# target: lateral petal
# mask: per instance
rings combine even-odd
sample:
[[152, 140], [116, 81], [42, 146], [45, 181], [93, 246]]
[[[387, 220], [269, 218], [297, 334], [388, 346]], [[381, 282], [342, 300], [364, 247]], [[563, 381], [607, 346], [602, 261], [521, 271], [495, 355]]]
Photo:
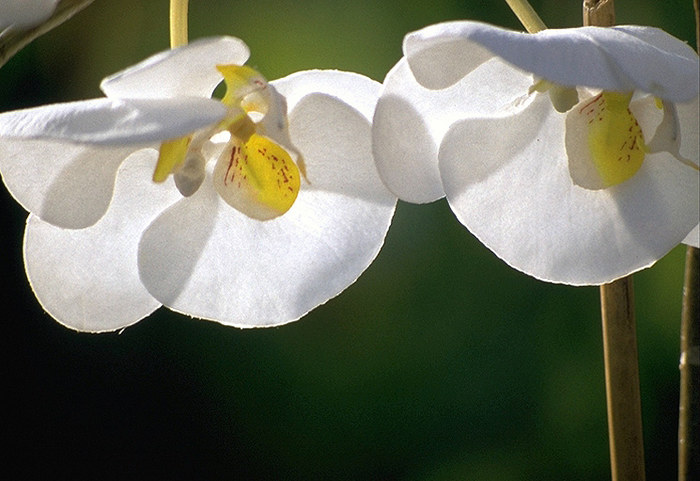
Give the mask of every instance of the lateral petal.
[[[569, 174], [564, 143], [564, 115], [553, 111], [546, 95], [539, 95], [527, 109], [512, 117], [497, 119], [469, 119], [455, 124], [446, 136], [440, 151], [440, 169], [450, 205], [461, 222], [490, 249], [512, 267], [542, 280], [577, 285], [594, 285], [606, 283], [651, 265], [679, 243], [697, 223], [700, 208], [698, 172], [665, 153], [648, 155], [638, 173], [628, 181], [610, 188], [598, 190], [584, 189], [574, 184]], [[477, 164], [464, 162], [465, 151], [480, 160]], [[481, 132], [492, 132], [484, 137]]]
[[56, 104], [4, 113], [0, 115], [0, 136], [5, 138], [24, 139], [47, 139], [78, 143], [110, 145], [130, 145], [162, 141], [177, 138], [218, 122], [226, 116], [226, 109], [219, 101], [203, 98], [183, 97], [176, 99], [133, 99], [125, 100], [104, 98]]
[[243, 41], [237, 38], [223, 36], [196, 40], [184, 46], [158, 53], [139, 63], [104, 79], [101, 84], [101, 89], [108, 97], [121, 98], [171, 98], [185, 96], [210, 97], [214, 89], [224, 78], [216, 68], [217, 64], [230, 64], [243, 65], [249, 57], [249, 49]]
[[616, 91], [641, 90], [675, 102], [687, 101], [698, 95], [698, 56], [687, 44], [660, 30], [650, 27], [586, 27], [546, 30], [533, 34], [512, 31], [477, 22], [461, 21], [433, 25], [407, 35], [404, 40], [404, 51], [418, 81], [429, 88], [443, 88], [449, 86], [481, 64], [488, 55], [497, 55], [521, 69], [558, 84], [571, 87], [584, 86]]
[[44, 221], [59, 227], [74, 229], [81, 229], [94, 224], [104, 215], [111, 199], [117, 170], [122, 162], [134, 151], [134, 147], [93, 146], [38, 140], [0, 140], [0, 171], [6, 187], [23, 208], [40, 217]]
[[107, 214], [94, 225], [83, 230], [66, 230], [51, 225], [31, 214], [28, 219], [24, 242], [25, 267], [32, 288], [43, 308], [62, 325], [81, 331], [96, 332], [111, 331], [133, 324], [156, 310], [160, 305], [140, 283], [137, 266], [137, 246], [142, 232], [157, 214], [181, 197], [170, 180], [164, 184], [154, 184], [150, 179], [155, 151], [144, 151], [131, 157], [119, 171], [113, 201]]
[[490, 59], [472, 73], [450, 87], [440, 90], [429, 90], [417, 83], [404, 57], [388, 74], [374, 115], [373, 128], [373, 150], [378, 169], [383, 181], [400, 199], [410, 202], [419, 203], [431, 202], [445, 196], [438, 169], [438, 147], [446, 131], [453, 122], [465, 117], [485, 116], [513, 105], [525, 94], [532, 81], [531, 76], [513, 68], [497, 58]]

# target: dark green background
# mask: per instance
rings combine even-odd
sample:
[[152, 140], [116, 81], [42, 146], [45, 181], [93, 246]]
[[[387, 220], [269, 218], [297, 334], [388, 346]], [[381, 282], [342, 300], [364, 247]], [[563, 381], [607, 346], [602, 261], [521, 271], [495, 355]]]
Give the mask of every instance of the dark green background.
[[[421, 206], [400, 203], [382, 253], [362, 277], [346, 291], [297, 323], [268, 330], [238, 330], [173, 314], [165, 309], [118, 334], [84, 335], [63, 328], [42, 312], [25, 279], [20, 251], [25, 212], [1, 189], [1, 261], [3, 318], [0, 350], [3, 393], [2, 435], [8, 441], [2, 471], [14, 470], [21, 480], [51, 468], [51, 479], [110, 478], [340, 480], [607, 480], [609, 472], [598, 289], [544, 284], [508, 268], [458, 224], [444, 201]], [[400, 56], [403, 34], [437, 21], [468, 18], [520, 28], [504, 1], [257, 1], [191, 1], [190, 38], [222, 34], [238, 35], [252, 47], [252, 63], [270, 79], [309, 68], [335, 68], [363, 73], [379, 81]], [[34, 42], [0, 70], [0, 110], [99, 96], [98, 80], [168, 46], [167, 0], [98, 0], [76, 18]], [[684, 248], [678, 247], [654, 267], [635, 276], [643, 410], [648, 480], [666, 481], [675, 478], [678, 389], [678, 339]], [[617, 1], [618, 22], [656, 25], [694, 44], [692, 1]], [[551, 0], [532, 3], [550, 27], [579, 26], [581, 2]]]

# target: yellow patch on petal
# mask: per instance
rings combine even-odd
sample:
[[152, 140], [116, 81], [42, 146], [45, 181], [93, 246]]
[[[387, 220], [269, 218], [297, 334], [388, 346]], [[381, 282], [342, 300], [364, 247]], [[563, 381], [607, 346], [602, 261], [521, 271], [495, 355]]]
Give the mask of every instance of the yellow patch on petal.
[[162, 143], [159, 150], [159, 156], [153, 176], [153, 181], [159, 183], [165, 181], [169, 175], [177, 170], [185, 160], [191, 140], [190, 136], [168, 141]]
[[283, 148], [266, 137], [254, 133], [244, 143], [232, 141], [217, 162], [214, 173], [214, 183], [219, 194], [228, 204], [252, 218], [263, 220], [271, 219], [283, 214], [290, 209], [297, 197], [300, 186], [300, 172], [290, 156]]
[[[221, 102], [230, 107], [234, 106], [238, 107], [242, 105], [247, 112], [253, 111], [260, 112], [264, 114], [267, 108], [266, 101], [262, 96], [250, 95], [256, 92], [264, 90], [267, 86], [267, 81], [259, 72], [249, 66], [231, 65], [217, 65], [217, 69], [223, 75], [227, 90]], [[244, 102], [244, 97], [250, 96], [247, 102]]]
[[640, 168], [645, 156], [645, 145], [642, 131], [634, 116], [629, 109], [631, 94], [623, 94], [612, 92], [604, 92], [578, 109], [579, 113], [586, 117], [588, 129], [588, 147], [595, 167], [605, 187], [617, 185], [631, 178]]

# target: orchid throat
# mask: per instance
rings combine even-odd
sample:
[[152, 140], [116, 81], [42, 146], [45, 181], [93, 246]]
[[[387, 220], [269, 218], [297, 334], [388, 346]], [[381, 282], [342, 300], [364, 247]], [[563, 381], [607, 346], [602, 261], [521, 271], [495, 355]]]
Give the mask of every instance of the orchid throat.
[[186, 197], [196, 192], [206, 177], [207, 149], [213, 142], [225, 142], [223, 150], [218, 149], [218, 156], [213, 172], [213, 182], [218, 193], [225, 202], [249, 217], [260, 220], [268, 220], [282, 215], [291, 208], [298, 194], [302, 175], [297, 164], [301, 164], [301, 157], [291, 145], [288, 130], [285, 101], [258, 71], [248, 66], [230, 65], [217, 65], [217, 69], [223, 76], [226, 86], [226, 92], [221, 101], [227, 108], [227, 116], [217, 124], [183, 137], [163, 142], [160, 147], [159, 154], [153, 177], [153, 182], [164, 182], [172, 173], [178, 190]]

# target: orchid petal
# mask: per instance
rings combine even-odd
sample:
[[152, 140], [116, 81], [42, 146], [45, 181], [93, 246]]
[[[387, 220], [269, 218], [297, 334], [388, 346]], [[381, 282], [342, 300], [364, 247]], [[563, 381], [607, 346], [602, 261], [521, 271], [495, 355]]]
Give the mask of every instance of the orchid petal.
[[48, 19], [53, 13], [59, 0], [23, 0], [19, 1], [15, 0], [3, 0], [0, 4], [0, 30], [11, 26], [15, 28], [27, 28], [41, 23]]
[[221, 74], [215, 66], [219, 64], [230, 64], [243, 65], [249, 57], [249, 49], [242, 40], [232, 37], [213, 37], [194, 41], [184, 46], [159, 53], [129, 68], [105, 78], [101, 84], [101, 89], [108, 97], [121, 98], [168, 98], [184, 96], [210, 97], [214, 89], [223, 79]]
[[429, 88], [443, 88], [453, 84], [486, 60], [491, 52], [523, 70], [564, 86], [584, 86], [616, 91], [641, 90], [672, 101], [681, 102], [687, 101], [698, 95], [698, 56], [689, 46], [660, 30], [649, 27], [632, 27], [628, 26], [607, 28], [591, 27], [546, 30], [533, 34], [512, 31], [477, 22], [463, 21], [433, 25], [407, 35], [404, 41], [404, 52], [418, 81]]
[[471, 74], [449, 88], [441, 90], [429, 90], [418, 84], [411, 72], [405, 59], [400, 60], [388, 74], [384, 82], [384, 87], [375, 112], [373, 124], [373, 150], [378, 169], [383, 181], [400, 199], [415, 203], [431, 202], [445, 196], [438, 170], [438, 147], [446, 131], [453, 122], [462, 118], [499, 110], [515, 102], [528, 88], [532, 82], [531, 76], [509, 66], [497, 58], [492, 58]]
[[5, 185], [18, 202], [28, 211], [41, 217], [44, 221], [60, 227], [78, 229], [92, 225], [104, 215], [111, 199], [117, 170], [124, 159], [134, 151], [134, 147], [91, 146], [36, 140], [0, 140], [0, 169]]
[[160, 306], [139, 281], [137, 266], [137, 248], [141, 233], [157, 214], [181, 197], [170, 181], [166, 185], [153, 183], [149, 180], [156, 152], [149, 150], [136, 154], [125, 163], [118, 173], [114, 197], [108, 213], [92, 227], [80, 230], [61, 229], [46, 223], [32, 214], [28, 219], [24, 242], [25, 267], [32, 289], [45, 310], [60, 323], [77, 330], [94, 332], [111, 331], [133, 324], [151, 313]]
[[214, 185], [220, 196], [231, 206], [254, 219], [267, 220], [280, 216], [287, 212], [294, 203], [299, 191], [301, 176], [297, 167], [286, 150], [266, 137], [254, 133], [243, 143], [231, 143], [217, 161], [214, 172]]
[[700, 248], [700, 225], [696, 225], [694, 229], [686, 236], [682, 243], [696, 248]]
[[226, 109], [220, 102], [211, 99], [190, 97], [174, 99], [135, 99], [123, 100], [102, 98], [75, 102], [55, 104], [5, 113], [0, 116], [0, 137], [23, 139], [48, 139], [79, 143], [114, 145], [136, 144], [148, 142], [157, 142], [177, 138], [201, 128], [218, 123], [226, 114]]
[[[645, 138], [637, 119], [630, 110], [630, 100], [632, 95], [605, 91], [591, 99], [587, 98], [566, 112], [565, 142], [571, 177], [574, 183], [587, 189], [600, 189], [619, 184], [633, 177], [641, 166], [646, 155]], [[648, 95], [646, 105], [653, 102]]]
[[288, 76], [271, 82], [277, 91], [283, 95], [286, 100], [288, 110], [292, 111], [297, 103], [305, 96], [314, 93], [323, 93], [337, 98], [349, 105], [362, 114], [367, 120], [371, 121], [374, 111], [381, 84], [359, 74], [349, 72], [326, 70], [312, 70], [294, 73]]
[[700, 137], [700, 118], [699, 114], [700, 108], [700, 99], [697, 95], [692, 101], [684, 103], [679, 103], [675, 104], [678, 117], [678, 125], [680, 129], [680, 143], [679, 152], [684, 158], [689, 160], [697, 166], [700, 162], [700, 143], [697, 141]]
[[[304, 183], [292, 208], [281, 217], [262, 222], [253, 220], [225, 204], [214, 191], [209, 178], [190, 199], [181, 201], [166, 211], [145, 232], [140, 245], [139, 266], [142, 280], [152, 294], [170, 308], [183, 313], [241, 327], [270, 326], [293, 321], [339, 293], [358, 278], [379, 252], [394, 210], [395, 200], [378, 178], [371, 154], [369, 112], [362, 113], [327, 92], [347, 80], [337, 78], [337, 72], [329, 75], [312, 74], [276, 83], [282, 94], [292, 90], [290, 121], [291, 138], [306, 160], [308, 184]], [[326, 86], [326, 94], [311, 94], [320, 85], [295, 85], [314, 77]], [[356, 76], [357, 87], [378, 91], [370, 81]], [[183, 232], [182, 225], [193, 226]]]
[[[649, 266], [679, 243], [697, 223], [700, 208], [698, 200], [699, 183], [698, 172], [666, 153], [649, 154], [637, 174], [626, 182], [606, 189], [590, 190], [575, 185], [571, 179], [563, 140], [565, 124], [561, 114], [554, 112], [547, 96], [537, 95], [528, 108], [513, 116], [496, 119], [469, 119], [456, 123], [447, 134], [440, 149], [439, 164], [448, 200], [459, 220], [483, 243], [512, 267], [543, 280], [578, 285], [603, 284]], [[468, 152], [477, 162], [464, 162], [464, 152]]]

